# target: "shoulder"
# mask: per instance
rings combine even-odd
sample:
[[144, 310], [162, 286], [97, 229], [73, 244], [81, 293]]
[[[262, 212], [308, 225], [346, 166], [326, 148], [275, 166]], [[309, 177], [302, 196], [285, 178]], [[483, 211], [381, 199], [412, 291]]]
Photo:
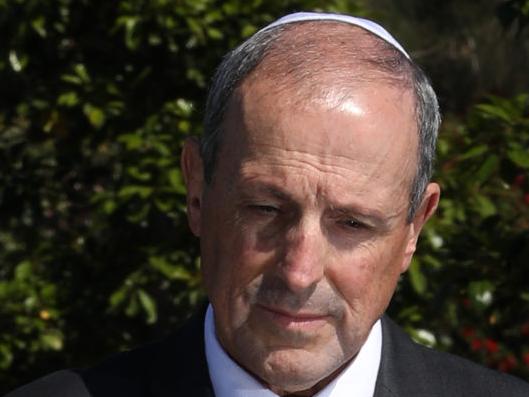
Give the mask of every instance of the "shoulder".
[[12, 392], [4, 397], [46, 397], [50, 396], [73, 397], [140, 397], [154, 395], [170, 390], [171, 394], [178, 395], [179, 390], [186, 390], [194, 385], [208, 385], [209, 379], [203, 344], [203, 321], [201, 317], [197, 316], [186, 323], [180, 330], [161, 341], [149, 344], [132, 350], [119, 353], [106, 359], [96, 366], [81, 370], [64, 370], [53, 373], [28, 384]]
[[421, 355], [428, 366], [431, 374], [437, 374], [438, 379], [442, 389], [446, 390], [446, 394], [452, 396], [456, 395], [475, 396], [509, 396], [513, 397], [518, 396], [529, 396], [529, 384], [516, 377], [490, 369], [455, 355], [443, 352], [439, 352], [423, 346], [416, 347], [421, 351]]
[[414, 342], [394, 323], [386, 316], [383, 320], [383, 349], [380, 378], [384, 388], [388, 390], [398, 390], [399, 393], [389, 393], [388, 395], [418, 396], [422, 395], [455, 397], [460, 396], [470, 397], [475, 396], [510, 396], [515, 397], [529, 396], [529, 384], [515, 377], [492, 370], [457, 356], [425, 347]]
[[84, 384], [83, 380], [77, 371], [73, 370], [62, 370], [50, 374], [19, 388], [8, 394], [4, 397], [53, 397], [57, 396], [74, 397], [89, 397], [90, 395]]
[[67, 369], [54, 372], [21, 387], [6, 395], [5, 397], [97, 397], [124, 396], [137, 397], [142, 396], [142, 390], [148, 376], [148, 369], [151, 365], [151, 356], [155, 353], [156, 347], [148, 346], [116, 354], [106, 359], [99, 364], [85, 369]]

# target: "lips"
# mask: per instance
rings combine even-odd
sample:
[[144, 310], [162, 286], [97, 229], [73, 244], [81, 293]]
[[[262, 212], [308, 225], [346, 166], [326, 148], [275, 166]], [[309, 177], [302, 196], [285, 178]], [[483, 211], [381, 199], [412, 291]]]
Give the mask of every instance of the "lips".
[[282, 309], [260, 305], [256, 305], [263, 313], [267, 317], [274, 323], [284, 328], [297, 329], [307, 329], [320, 327], [328, 321], [329, 317], [327, 314], [316, 313], [303, 311], [298, 312], [294, 312]]

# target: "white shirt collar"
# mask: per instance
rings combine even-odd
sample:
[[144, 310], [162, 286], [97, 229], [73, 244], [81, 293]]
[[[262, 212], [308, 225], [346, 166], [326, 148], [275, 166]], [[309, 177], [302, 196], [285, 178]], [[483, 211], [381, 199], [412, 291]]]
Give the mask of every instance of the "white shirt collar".
[[[211, 305], [207, 308], [204, 331], [206, 356], [210, 376], [216, 397], [277, 397], [277, 395], [265, 387], [231, 359], [221, 346], [215, 334], [214, 313]], [[316, 395], [314, 397], [372, 397], [374, 392], [380, 362], [382, 345], [382, 335], [380, 319], [373, 326], [367, 339], [355, 359], [344, 369], [342, 373]]]

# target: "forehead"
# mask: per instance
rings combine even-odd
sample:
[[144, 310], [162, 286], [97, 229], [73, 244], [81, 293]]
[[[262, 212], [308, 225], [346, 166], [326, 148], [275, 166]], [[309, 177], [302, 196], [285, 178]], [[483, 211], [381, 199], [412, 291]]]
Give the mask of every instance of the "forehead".
[[[229, 108], [250, 106], [249, 100], [265, 95], [271, 99], [272, 104], [282, 104], [276, 107], [276, 112], [282, 108], [312, 106], [313, 102], [325, 102], [330, 106], [338, 107], [351, 106], [350, 99], [369, 89], [369, 96], [378, 97], [377, 89], [392, 86], [398, 90], [400, 95], [413, 99], [403, 103], [402, 111], [407, 114], [411, 112], [415, 123], [415, 97], [412, 81], [412, 74], [408, 60], [390, 44], [360, 27], [334, 21], [291, 23], [269, 45], [262, 60], [256, 66], [242, 81], [230, 98]], [[416, 132], [415, 124], [411, 129]], [[256, 110], [260, 111], [263, 105]]]
[[[364, 140], [383, 145], [385, 141], [405, 141], [408, 147], [416, 147], [418, 135], [415, 113], [415, 100], [412, 92], [383, 79], [366, 79], [345, 87], [341, 79], [330, 76], [322, 76], [320, 84], [314, 85], [309, 89], [300, 88], [300, 84], [291, 83], [281, 84], [274, 78], [267, 77], [262, 79], [250, 78], [246, 79], [230, 98], [227, 108], [226, 119], [237, 120], [244, 129], [238, 129], [232, 139], [233, 143], [240, 140], [244, 142], [246, 136], [256, 130], [263, 132], [269, 127], [283, 124], [288, 125], [302, 122], [308, 124], [306, 132], [310, 130], [310, 121], [297, 117], [300, 113], [321, 125], [325, 125], [331, 129], [312, 134], [315, 139], [319, 138], [325, 141], [333, 141], [336, 137], [331, 131], [333, 126], [349, 122], [351, 126], [343, 125], [343, 129], [349, 132], [340, 137], [351, 141]], [[251, 139], [273, 139], [282, 134], [293, 135], [288, 131], [272, 129], [264, 134], [258, 134]], [[335, 117], [340, 114], [351, 116], [345, 120]], [[360, 122], [363, 128], [355, 128], [354, 124]], [[226, 134], [231, 135], [228, 127]]]
[[220, 163], [229, 163], [236, 167], [246, 162], [265, 158], [275, 161], [286, 158], [300, 159], [304, 162], [313, 161], [324, 168], [334, 168], [343, 171], [358, 172], [365, 176], [371, 175], [392, 185], [405, 185], [407, 190], [415, 174], [417, 146], [417, 135], [412, 94], [384, 82], [372, 82], [359, 85], [345, 97], [338, 88], [334, 90], [328, 86], [324, 96], [320, 93], [301, 97], [288, 90], [277, 90], [275, 81], [268, 79], [263, 80], [247, 79], [239, 88], [230, 100], [224, 124], [224, 143], [221, 147]]

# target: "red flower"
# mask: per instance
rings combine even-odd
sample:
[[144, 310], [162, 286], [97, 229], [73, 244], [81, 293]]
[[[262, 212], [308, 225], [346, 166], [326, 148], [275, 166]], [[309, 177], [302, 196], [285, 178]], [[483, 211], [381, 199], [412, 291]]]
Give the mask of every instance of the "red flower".
[[523, 360], [526, 366], [529, 366], [529, 352], [526, 352], [523, 356]]
[[516, 358], [511, 354], [500, 361], [498, 365], [498, 369], [503, 372], [509, 372], [514, 369], [517, 365], [518, 364]]
[[499, 350], [499, 346], [497, 342], [489, 338], [486, 338], [484, 342], [485, 349], [490, 353], [497, 353]]
[[520, 327], [521, 334], [525, 336], [529, 336], [529, 322], [525, 322], [527, 323], [522, 324], [521, 329]]
[[516, 176], [513, 181], [513, 186], [520, 187], [522, 186], [526, 178], [525, 175], [520, 173], [521, 174], [516, 175]]
[[527, 193], [524, 195], [524, 199], [523, 199], [525, 204], [529, 205], [529, 193]]
[[483, 348], [483, 342], [479, 339], [473, 339], [471, 342], [471, 348], [473, 351], [477, 351]]
[[462, 335], [466, 338], [470, 338], [474, 336], [475, 336], [476, 332], [475, 328], [469, 326], [462, 328]]

